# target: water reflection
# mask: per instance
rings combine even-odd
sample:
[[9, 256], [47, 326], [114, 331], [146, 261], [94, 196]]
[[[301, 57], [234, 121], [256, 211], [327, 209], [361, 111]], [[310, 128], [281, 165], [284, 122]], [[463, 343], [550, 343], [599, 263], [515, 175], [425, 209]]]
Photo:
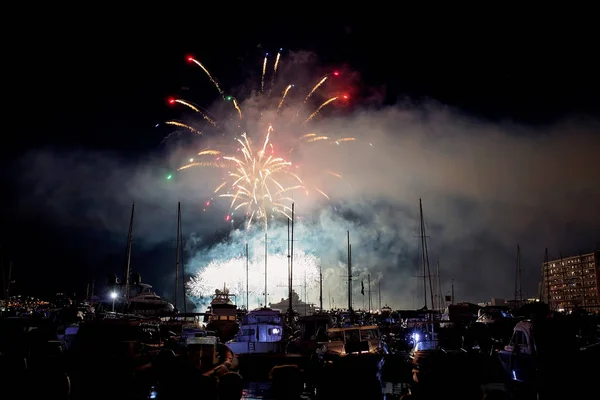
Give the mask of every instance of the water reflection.
[[257, 399], [267, 399], [271, 386], [271, 382], [247, 382], [244, 386], [243, 394], [242, 399], [252, 400]]

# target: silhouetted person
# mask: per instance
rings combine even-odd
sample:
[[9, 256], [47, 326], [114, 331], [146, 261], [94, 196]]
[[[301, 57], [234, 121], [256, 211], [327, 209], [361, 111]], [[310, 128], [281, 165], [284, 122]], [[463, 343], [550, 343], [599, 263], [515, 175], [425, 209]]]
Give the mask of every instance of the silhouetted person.
[[218, 400], [239, 400], [242, 398], [243, 390], [243, 382], [242, 377], [237, 373], [233, 372], [229, 372], [219, 378], [218, 385]]
[[304, 384], [302, 371], [297, 365], [281, 365], [273, 368], [270, 373], [270, 378], [272, 381], [272, 388], [271, 388], [274, 399], [279, 400], [295, 400], [301, 398], [304, 388]]

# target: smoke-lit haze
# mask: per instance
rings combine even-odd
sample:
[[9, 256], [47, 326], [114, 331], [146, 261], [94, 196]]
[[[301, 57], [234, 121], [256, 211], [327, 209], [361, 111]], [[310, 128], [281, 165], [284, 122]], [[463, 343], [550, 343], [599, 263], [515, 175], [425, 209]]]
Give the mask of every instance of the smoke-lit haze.
[[[367, 286], [366, 274], [370, 272], [375, 298], [380, 280], [382, 301], [394, 307], [423, 306], [419, 248], [419, 197], [423, 200], [432, 273], [438, 261], [444, 294], [448, 292], [453, 279], [457, 300], [484, 301], [492, 297], [511, 297], [513, 293], [517, 244], [521, 244], [524, 290], [530, 296], [536, 295], [544, 248], [548, 247], [551, 254], [591, 251], [599, 239], [600, 207], [599, 123], [574, 117], [552, 126], [534, 127], [482, 121], [432, 101], [422, 106], [360, 107], [360, 98], [352, 98], [352, 109], [338, 106], [322, 110], [310, 126], [310, 131], [330, 137], [355, 137], [357, 141], [335, 145], [308, 143], [294, 153], [294, 164], [299, 164], [303, 180], [325, 188], [330, 201], [312, 191], [293, 193], [298, 219], [295, 225], [295, 246], [300, 266], [304, 261], [308, 274], [308, 301], [318, 302], [318, 264], [324, 269], [324, 306], [328, 307], [332, 297], [336, 306], [345, 306], [346, 232], [350, 231], [355, 279], [355, 308], [363, 308], [360, 280]], [[100, 231], [122, 244], [125, 240], [131, 203], [136, 202], [136, 252], [160, 243], [172, 245], [175, 235], [177, 200], [182, 202], [184, 232], [187, 237], [186, 267], [188, 275], [209, 268], [204, 276], [208, 296], [225, 282], [243, 298], [245, 277], [244, 246], [249, 243], [251, 259], [251, 307], [263, 302], [264, 233], [258, 226], [247, 232], [236, 215], [233, 223], [223, 221], [231, 200], [217, 198], [212, 191], [223, 178], [222, 170], [198, 168], [176, 173], [171, 181], [163, 177], [203, 148], [223, 143], [208, 135], [182, 147], [183, 139], [168, 146], [168, 156], [152, 155], [139, 160], [125, 159], [120, 155], [81, 150], [40, 149], [29, 154], [24, 161], [22, 202], [23, 212], [43, 214], [57, 224], [74, 225]], [[287, 294], [287, 224], [283, 221], [269, 225], [269, 301], [277, 302]], [[309, 88], [320, 75], [315, 73], [314, 59], [302, 55], [293, 57], [294, 63], [282, 58], [282, 81], [296, 76], [295, 85]], [[244, 114], [253, 126], [262, 126], [272, 114], [259, 112], [262, 103], [253, 95], [247, 102], [239, 98]], [[173, 276], [171, 265], [133, 265], [138, 271], [163, 271], [165, 282], [151, 282], [168, 294]], [[340, 91], [340, 82], [322, 88], [314, 100], [314, 106]], [[273, 134], [273, 143], [291, 143], [292, 139], [284, 129]], [[343, 180], [329, 179], [317, 171], [331, 170], [343, 176]], [[303, 275], [294, 278], [297, 291], [304, 297]], [[253, 140], [262, 140], [263, 131], [248, 133]], [[199, 122], [187, 114], [181, 114], [185, 123]], [[222, 115], [223, 101], [211, 108]], [[230, 234], [215, 236], [215, 232], [234, 228]], [[302, 103], [302, 97], [296, 97], [293, 104]], [[306, 61], [311, 68], [301, 68]]]

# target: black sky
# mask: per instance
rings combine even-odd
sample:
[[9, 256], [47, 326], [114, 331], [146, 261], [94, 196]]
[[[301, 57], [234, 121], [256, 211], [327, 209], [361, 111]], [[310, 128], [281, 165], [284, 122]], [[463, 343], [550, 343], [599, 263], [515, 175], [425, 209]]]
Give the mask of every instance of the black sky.
[[[171, 10], [160, 19], [159, 12], [140, 9], [136, 14], [115, 16], [114, 11], [70, 15], [59, 11], [17, 16], [20, 28], [14, 31], [4, 51], [4, 65], [10, 71], [3, 76], [9, 93], [2, 148], [2, 216], [3, 260], [13, 259], [21, 287], [32, 291], [81, 290], [81, 283], [93, 278], [103, 279], [85, 267], [90, 257], [97, 266], [122, 262], [122, 251], [112, 248], [104, 250], [91, 231], [86, 239], [81, 232], [48, 225], [19, 214], [17, 190], [20, 158], [29, 150], [43, 147], [111, 149], [138, 157], [155, 148], [162, 137], [151, 132], [151, 127], [169, 114], [164, 99], [190, 84], [190, 76], [185, 70], [184, 57], [188, 54], [200, 55], [207, 65], [229, 66], [212, 70], [216, 75], [225, 76], [245, 59], [260, 56], [263, 48], [274, 52], [279, 48], [314, 51], [325, 65], [347, 65], [361, 74], [362, 85], [366, 88], [385, 89], [385, 102], [434, 100], [459, 108], [469, 114], [496, 121], [505, 120], [534, 125], [547, 124], [573, 114], [597, 116], [599, 111], [600, 63], [597, 53], [598, 29], [581, 19], [509, 18], [491, 13], [479, 18], [444, 19], [406, 13], [384, 18], [385, 10], [371, 17], [316, 16], [267, 17], [254, 18], [187, 10]], [[212, 93], [198, 102], [212, 100]], [[151, 252], [138, 257], [157, 257]]]

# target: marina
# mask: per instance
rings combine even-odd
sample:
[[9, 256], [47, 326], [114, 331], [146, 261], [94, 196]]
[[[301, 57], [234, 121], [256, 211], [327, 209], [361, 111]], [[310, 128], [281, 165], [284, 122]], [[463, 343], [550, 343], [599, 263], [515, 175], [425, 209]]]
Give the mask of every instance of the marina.
[[[451, 296], [442, 296], [439, 280], [439, 267], [432, 276], [422, 206], [420, 203], [420, 266], [424, 305], [418, 309], [396, 310], [381, 303], [380, 281], [377, 307], [372, 300], [371, 274], [367, 274], [367, 291], [361, 282], [361, 294], [367, 301], [366, 309], [354, 308], [352, 248], [349, 230], [346, 235], [347, 257], [347, 308], [324, 308], [322, 271], [318, 274], [319, 306], [303, 301], [292, 284], [294, 271], [294, 222], [288, 221], [288, 298], [276, 303], [268, 302], [269, 278], [268, 235], [264, 236], [264, 306], [250, 310], [247, 285], [245, 307], [238, 307], [236, 299], [243, 297], [231, 292], [226, 280], [221, 288], [215, 288], [206, 309], [200, 312], [187, 312], [181, 236], [181, 210], [179, 205], [173, 304], [160, 296], [132, 270], [131, 262], [134, 210], [132, 206], [123, 279], [110, 276], [102, 291], [106, 297], [95, 296], [95, 281], [87, 287], [85, 298], [70, 298], [61, 293], [49, 300], [7, 295], [0, 305], [0, 355], [4, 375], [20, 385], [50, 370], [44, 381], [60, 387], [71, 399], [138, 398], [170, 398], [196, 382], [195, 374], [205, 380], [206, 390], [229, 374], [235, 374], [243, 386], [242, 399], [271, 399], [279, 389], [278, 379], [284, 379], [306, 398], [327, 398], [358, 395], [366, 399], [393, 399], [409, 393], [425, 398], [456, 392], [473, 399], [492, 392], [519, 399], [546, 398], [557, 389], [552, 382], [572, 375], [572, 364], [587, 365], [600, 355], [600, 320], [598, 314], [581, 309], [566, 311], [539, 298], [524, 300], [517, 283], [515, 301], [488, 305], [455, 301], [453, 286]], [[248, 250], [245, 246], [246, 282], [250, 279]], [[111, 384], [98, 386], [97, 374], [105, 376]], [[587, 376], [597, 369], [577, 370], [577, 374]], [[520, 273], [520, 248], [517, 252], [517, 280]], [[36, 386], [29, 388], [31, 396], [38, 395]], [[570, 391], [588, 387], [584, 383]], [[123, 389], [114, 394], [115, 385]]]

